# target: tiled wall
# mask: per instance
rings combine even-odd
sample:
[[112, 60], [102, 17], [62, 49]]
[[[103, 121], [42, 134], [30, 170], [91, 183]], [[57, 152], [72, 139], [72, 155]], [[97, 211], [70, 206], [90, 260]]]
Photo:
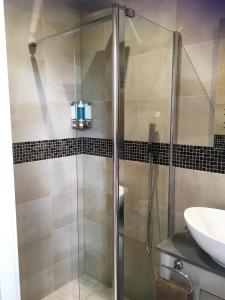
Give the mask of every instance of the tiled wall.
[[[79, 21], [79, 14], [73, 9], [67, 7], [64, 0], [48, 1], [7, 0], [5, 4], [6, 28], [10, 95], [13, 143], [69, 138], [75, 137], [75, 133], [70, 126], [70, 102], [74, 101], [76, 91], [74, 87], [74, 74], [78, 74], [78, 70], [74, 69], [74, 53], [79, 47], [75, 48], [75, 38], [71, 35], [58, 37], [40, 44], [34, 57], [30, 57], [28, 50], [27, 42], [41, 38], [73, 26], [74, 23]], [[17, 215], [17, 224], [19, 243], [19, 258], [22, 300], [31, 300], [39, 299], [68, 282], [78, 275], [78, 261], [80, 273], [83, 268], [83, 241], [79, 238], [80, 252], [80, 257], [78, 257], [78, 235], [77, 212], [82, 213], [82, 201], [78, 208], [77, 194], [82, 187], [82, 182], [77, 183], [76, 168], [81, 168], [79, 159], [75, 156], [54, 158], [48, 143], [49, 157], [42, 157], [42, 161], [31, 161], [14, 165]], [[79, 53], [76, 52], [76, 66], [79, 70]], [[36, 149], [40, 153], [40, 142]], [[77, 39], [76, 45], [80, 46]]]

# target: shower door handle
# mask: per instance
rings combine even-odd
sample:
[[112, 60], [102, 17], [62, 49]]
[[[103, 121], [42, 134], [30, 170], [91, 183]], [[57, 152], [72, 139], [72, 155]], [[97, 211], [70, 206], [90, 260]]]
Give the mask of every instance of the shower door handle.
[[146, 240], [147, 248], [147, 252], [150, 256], [152, 251], [153, 235], [153, 207], [154, 187], [154, 163], [153, 159], [154, 159], [152, 151], [152, 146], [154, 142], [155, 136], [155, 124], [150, 124], [149, 127], [149, 190], [148, 201], [147, 220], [147, 229], [146, 231], [147, 235]]

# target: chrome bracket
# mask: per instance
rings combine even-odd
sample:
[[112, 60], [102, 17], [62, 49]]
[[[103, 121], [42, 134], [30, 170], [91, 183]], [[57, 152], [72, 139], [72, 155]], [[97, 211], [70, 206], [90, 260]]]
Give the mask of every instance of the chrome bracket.
[[132, 8], [126, 7], [125, 10], [125, 16], [129, 17], [130, 18], [134, 18], [135, 16], [135, 10]]
[[175, 270], [179, 270], [179, 271], [183, 270], [183, 265], [182, 261], [181, 261], [178, 259], [177, 258], [174, 262], [174, 268]]

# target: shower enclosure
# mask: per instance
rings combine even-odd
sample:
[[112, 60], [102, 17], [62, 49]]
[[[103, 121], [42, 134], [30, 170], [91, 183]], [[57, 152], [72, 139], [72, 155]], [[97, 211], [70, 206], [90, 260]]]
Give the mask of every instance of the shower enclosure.
[[[83, 226], [79, 233], [84, 243], [84, 249], [82, 254], [85, 273], [112, 288], [109, 292], [109, 299], [154, 299], [154, 266], [159, 263], [159, 258], [155, 248], [156, 244], [167, 237], [168, 231], [168, 209], [172, 217], [173, 206], [168, 206], [168, 199], [174, 195], [168, 193], [169, 179], [173, 183], [172, 164], [170, 169], [162, 166], [150, 166], [151, 154], [145, 149], [149, 141], [149, 127], [150, 123], [155, 125], [155, 143], [169, 143], [175, 137], [175, 132], [171, 132], [171, 128], [176, 125], [171, 123], [171, 113], [175, 114], [177, 66], [177, 53], [175, 53], [180, 42], [176, 34], [138, 15], [133, 10], [114, 5], [110, 14], [111, 19], [89, 27], [80, 32], [81, 54], [81, 98], [92, 102], [93, 110], [93, 129], [77, 132], [78, 138], [82, 138], [84, 143], [83, 158], [83, 186], [82, 193], [83, 201], [78, 197], [78, 203], [82, 201], [84, 206], [82, 218]], [[152, 229], [153, 247], [151, 253], [147, 252], [148, 235]], [[150, 217], [154, 219], [148, 223], [148, 210], [150, 193], [153, 207]], [[80, 288], [80, 299], [86, 299], [85, 289]], [[169, 230], [171, 235], [174, 226], [171, 221]], [[152, 228], [149, 232], [147, 226], [151, 224]], [[112, 154], [106, 149], [112, 147]], [[175, 87], [172, 91], [172, 80]]]
[[[160, 261], [155, 245], [173, 233], [173, 192], [174, 176], [172, 162], [172, 147], [176, 137], [176, 106], [178, 83], [180, 35], [136, 14], [133, 9], [117, 5], [95, 12], [93, 17], [81, 21], [71, 29], [49, 35], [29, 44], [30, 58], [36, 84], [38, 88], [38, 95], [48, 108], [49, 139], [54, 142], [63, 138], [70, 139], [72, 147], [77, 146], [75, 155], [65, 154], [70, 157], [63, 166], [63, 153], [49, 160], [51, 174], [51, 218], [48, 225], [48, 232], [35, 235], [37, 231], [44, 231], [43, 219], [36, 220], [35, 217], [25, 224], [26, 213], [30, 208], [24, 204], [25, 200], [17, 200], [18, 208], [17, 215], [22, 299], [63, 299], [116, 299], [145, 300], [154, 298], [154, 268]], [[81, 130], [70, 129], [69, 115], [70, 103], [82, 99], [92, 104], [93, 118], [92, 128]], [[53, 71], [47, 74], [46, 86], [42, 84], [42, 77], [38, 58], [41, 52], [48, 53], [46, 60], [54, 64], [53, 55], [64, 57], [66, 61], [73, 57], [73, 68], [58, 68], [56, 77]], [[24, 191], [23, 185], [28, 184], [22, 179], [25, 167], [17, 164], [15, 168], [16, 193], [20, 196]], [[154, 147], [160, 147], [161, 143], [170, 148], [170, 156], [166, 162], [154, 156]], [[62, 98], [67, 93], [66, 103], [60, 103], [57, 111], [51, 99], [58, 95]], [[72, 187], [61, 195], [60, 187], [67, 180], [71, 180]], [[35, 231], [24, 232], [27, 223], [36, 225]], [[149, 128], [154, 128], [154, 140], [150, 140]], [[64, 51], [65, 45], [69, 38], [71, 47]], [[41, 247], [33, 245], [44, 237]], [[64, 137], [60, 133], [67, 125], [66, 133]], [[39, 213], [47, 213], [47, 208]]]

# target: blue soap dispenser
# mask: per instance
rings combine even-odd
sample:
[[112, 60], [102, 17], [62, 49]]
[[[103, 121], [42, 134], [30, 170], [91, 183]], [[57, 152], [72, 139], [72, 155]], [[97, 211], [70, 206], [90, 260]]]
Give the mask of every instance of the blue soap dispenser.
[[85, 105], [82, 100], [80, 100], [77, 106], [77, 117], [79, 125], [79, 129], [80, 127], [81, 129], [84, 127], [85, 121]]

